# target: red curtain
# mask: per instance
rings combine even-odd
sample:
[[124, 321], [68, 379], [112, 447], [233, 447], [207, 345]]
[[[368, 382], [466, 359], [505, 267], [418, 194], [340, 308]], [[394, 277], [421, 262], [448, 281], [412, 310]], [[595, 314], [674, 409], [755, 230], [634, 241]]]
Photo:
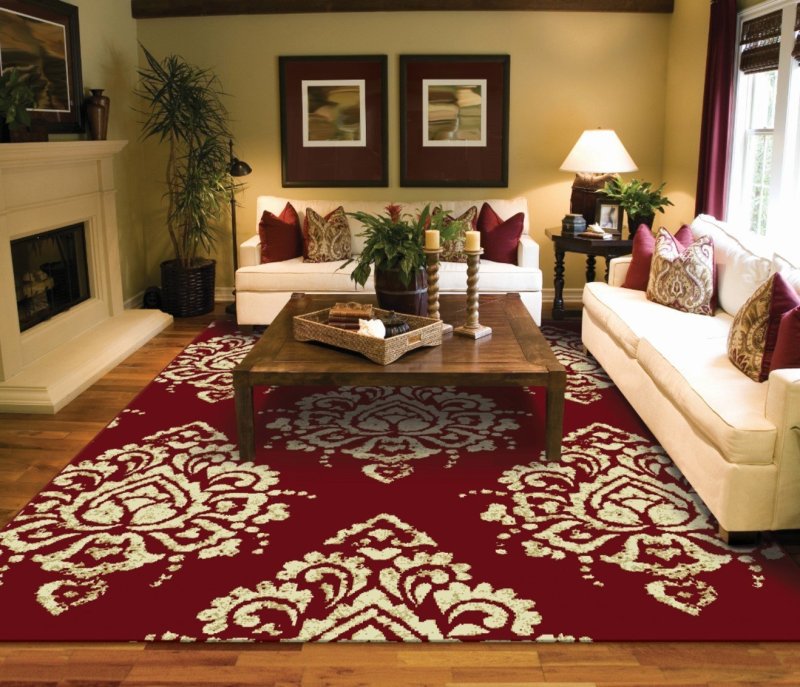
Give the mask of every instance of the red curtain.
[[711, 0], [711, 5], [700, 151], [695, 214], [707, 213], [719, 219], [725, 219], [728, 182], [728, 168], [732, 122], [737, 20], [736, 0]]

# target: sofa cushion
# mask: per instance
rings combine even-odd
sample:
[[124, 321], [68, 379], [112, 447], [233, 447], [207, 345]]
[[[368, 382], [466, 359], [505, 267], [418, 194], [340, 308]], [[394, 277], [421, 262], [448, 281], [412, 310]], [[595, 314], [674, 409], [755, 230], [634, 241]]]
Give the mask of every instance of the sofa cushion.
[[303, 256], [306, 261], [314, 263], [346, 260], [352, 256], [350, 228], [347, 217], [341, 205], [334, 210], [323, 217], [310, 208], [306, 209], [305, 219], [303, 227], [303, 241], [304, 245]]
[[673, 332], [691, 331], [692, 341], [713, 339], [725, 341], [733, 318], [719, 310], [714, 317], [683, 312], [649, 301], [642, 291], [611, 286], [603, 282], [592, 282], [585, 285], [583, 293], [583, 306], [593, 317], [625, 351], [629, 357], [635, 359], [640, 339], [655, 335], [662, 330]]
[[440, 255], [440, 261], [462, 262], [467, 263], [467, 256], [464, 250], [466, 235], [466, 231], [475, 229], [478, 211], [476, 206], [473, 206], [456, 218], [449, 214], [444, 221], [448, 223], [455, 221], [459, 221], [464, 223], [462, 228], [453, 239], [443, 241], [441, 246], [442, 252]]
[[795, 307], [781, 317], [778, 333], [773, 354], [770, 365], [770, 371], [775, 369], [800, 368], [800, 307]]
[[[646, 291], [649, 277], [653, 253], [655, 248], [655, 237], [649, 228], [641, 229], [636, 230], [633, 240], [632, 251], [632, 258], [622, 286], [627, 288]], [[687, 225], [683, 225], [674, 236], [677, 243], [684, 248], [691, 244], [693, 239], [691, 231]]]
[[486, 260], [517, 265], [517, 248], [524, 226], [524, 214], [519, 212], [503, 220], [488, 202], [484, 202], [478, 217], [477, 228], [481, 235], [481, 245], [484, 250], [484, 256]]
[[[479, 280], [479, 291], [484, 292], [513, 292], [537, 290], [541, 290], [541, 271], [537, 268], [526, 268], [482, 259], [480, 263]], [[466, 292], [466, 263], [441, 262], [439, 273], [439, 287], [442, 292]]]
[[301, 258], [238, 268], [236, 275], [236, 291], [269, 292], [279, 291], [290, 292], [350, 292], [357, 289], [357, 284], [349, 277], [356, 265], [354, 261], [342, 268], [343, 261], [316, 263], [305, 261]]
[[800, 305], [800, 298], [779, 273], [775, 273], [762, 284], [744, 304], [734, 318], [727, 342], [728, 356], [735, 366], [754, 381], [761, 382], [767, 379], [771, 366], [771, 361], [777, 340], [782, 315]]
[[709, 236], [714, 244], [714, 257], [716, 268], [716, 290], [719, 306], [731, 315], [735, 315], [758, 286], [764, 282], [770, 273], [771, 261], [765, 257], [758, 255], [756, 251], [744, 243], [745, 239], [733, 235], [725, 224], [708, 215], [700, 215], [690, 224], [694, 237]]
[[282, 212], [277, 216], [267, 210], [263, 212], [259, 225], [259, 236], [261, 244], [261, 251], [260, 262], [264, 263], [282, 261], [301, 256], [303, 251], [302, 233], [297, 213], [291, 203], [287, 202]]
[[777, 434], [776, 428], [765, 416], [765, 407], [768, 385], [754, 382], [740, 372], [727, 357], [724, 337], [705, 339], [688, 338], [675, 335], [675, 331], [664, 326], [659, 332], [651, 332], [652, 339], [642, 339], [638, 348], [637, 361], [660, 390], [682, 414], [693, 428], [700, 433], [731, 463], [765, 465], [772, 464], [774, 446]]
[[658, 230], [646, 293], [649, 300], [681, 311], [705, 315], [712, 315], [713, 278], [714, 262], [712, 241], [705, 236], [696, 240], [686, 248], [682, 248], [664, 228]]

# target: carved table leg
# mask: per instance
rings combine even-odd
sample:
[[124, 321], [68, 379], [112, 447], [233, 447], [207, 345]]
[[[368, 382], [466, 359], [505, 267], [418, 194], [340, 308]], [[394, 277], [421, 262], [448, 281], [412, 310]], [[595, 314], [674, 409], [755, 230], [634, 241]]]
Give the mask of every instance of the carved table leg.
[[595, 281], [595, 263], [596, 259], [594, 255], [588, 254], [586, 261], [586, 282], [589, 283]]
[[554, 292], [554, 297], [552, 313], [552, 319], [559, 320], [564, 318], [564, 303], [563, 299], [564, 277], [565, 270], [564, 265], [565, 251], [557, 248], [555, 249]]

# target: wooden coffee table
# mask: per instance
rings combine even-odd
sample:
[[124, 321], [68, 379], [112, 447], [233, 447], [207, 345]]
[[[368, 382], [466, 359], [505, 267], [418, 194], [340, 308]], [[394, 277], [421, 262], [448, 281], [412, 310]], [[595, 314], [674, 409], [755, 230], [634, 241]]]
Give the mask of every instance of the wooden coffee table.
[[[338, 294], [312, 295], [294, 294], [243, 361], [234, 369], [233, 376], [239, 446], [242, 460], [251, 460], [255, 453], [253, 390], [256, 386], [300, 386], [304, 385], [367, 386], [537, 386], [546, 388], [545, 452], [549, 461], [558, 459], [561, 453], [566, 373], [517, 294], [483, 296], [480, 301], [480, 322], [492, 328], [492, 335], [478, 340], [451, 334], [445, 335], [441, 346], [418, 348], [386, 366], [379, 365], [354, 352], [311, 342], [297, 342], [293, 337], [292, 316], [327, 308], [342, 301], [375, 302], [374, 295]], [[440, 298], [440, 312], [444, 321], [457, 325], [464, 322], [466, 315], [465, 296], [445, 295]]]

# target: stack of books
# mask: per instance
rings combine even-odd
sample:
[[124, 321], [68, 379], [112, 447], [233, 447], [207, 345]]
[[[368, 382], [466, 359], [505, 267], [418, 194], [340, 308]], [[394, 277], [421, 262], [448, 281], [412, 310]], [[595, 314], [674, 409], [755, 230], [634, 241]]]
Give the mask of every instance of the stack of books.
[[359, 331], [359, 319], [368, 320], [373, 319], [373, 306], [370, 304], [361, 304], [360, 303], [336, 303], [329, 311], [327, 325], [334, 326], [343, 329], [355, 331]]

